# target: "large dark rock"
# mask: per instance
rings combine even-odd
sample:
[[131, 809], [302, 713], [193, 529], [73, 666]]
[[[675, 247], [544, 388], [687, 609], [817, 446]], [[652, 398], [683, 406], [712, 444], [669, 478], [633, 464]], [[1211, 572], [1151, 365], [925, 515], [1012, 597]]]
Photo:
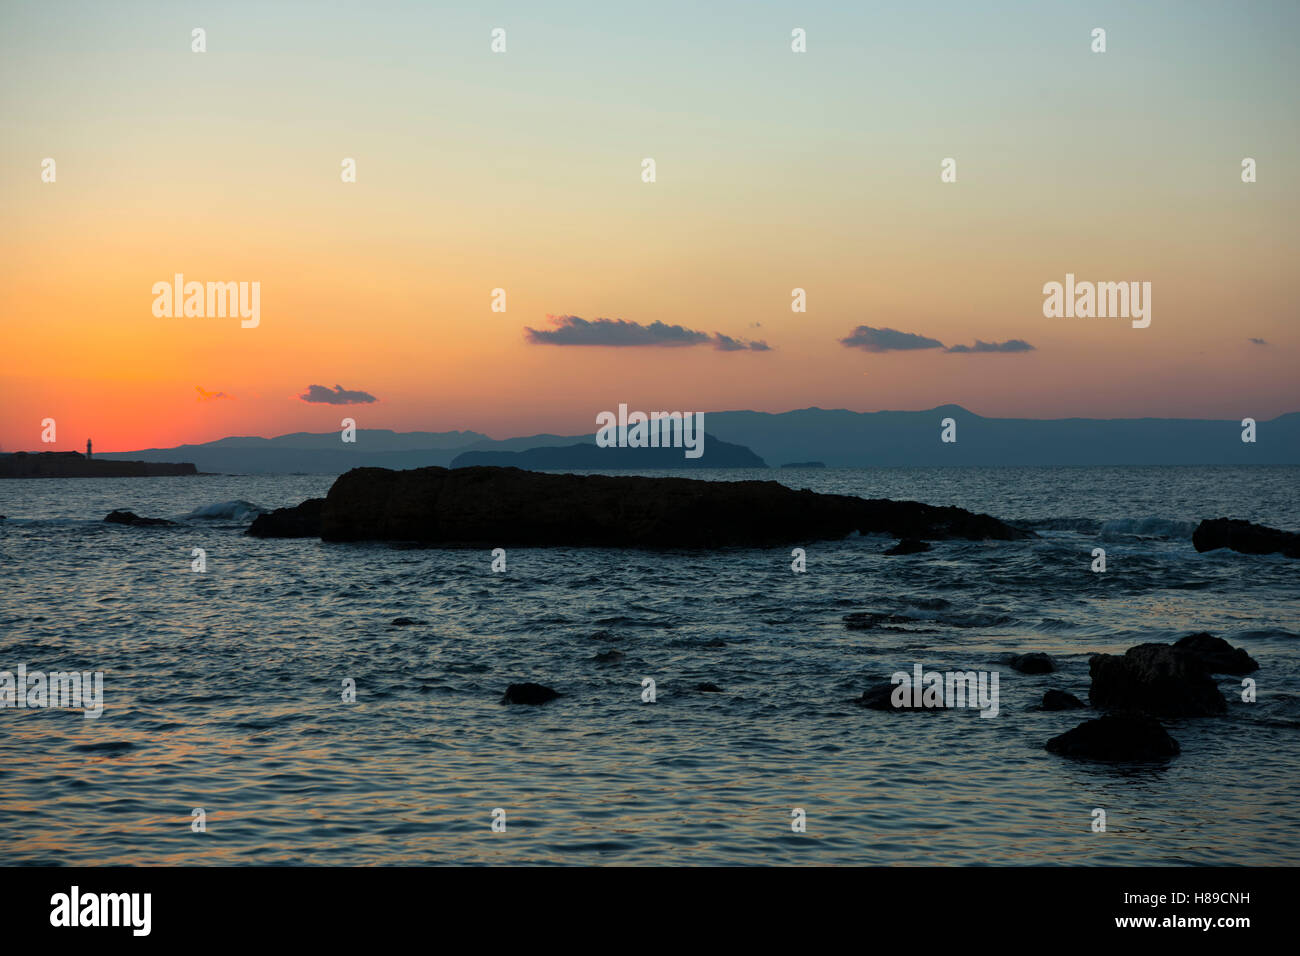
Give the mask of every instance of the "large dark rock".
[[1193, 545], [1198, 552], [1226, 548], [1242, 553], [1258, 555], [1279, 552], [1290, 558], [1300, 558], [1300, 534], [1289, 532], [1251, 523], [1240, 519], [1218, 518], [1203, 520], [1193, 532]]
[[[321, 537], [328, 541], [399, 540], [442, 546], [558, 546], [712, 548], [727, 546], [761, 547], [842, 538], [854, 532], [910, 537], [1014, 540], [1034, 536], [993, 518], [958, 508], [794, 490], [773, 481], [726, 482], [664, 477], [546, 474], [499, 467], [427, 468], [399, 471], [377, 468], [357, 468], [337, 478], [321, 509]], [[272, 537], [276, 524], [262, 521], [258, 532]]]
[[1207, 673], [1219, 673], [1235, 675], [1244, 675], [1259, 669], [1259, 665], [1244, 649], [1234, 647], [1225, 640], [1211, 635], [1205, 631], [1181, 638], [1172, 646], [1196, 657], [1201, 663]]
[[1040, 652], [1032, 652], [1013, 657], [1008, 663], [1013, 669], [1026, 674], [1038, 674], [1049, 673], [1055, 670], [1055, 665], [1047, 654]]
[[135, 526], [174, 526], [175, 522], [165, 519], [151, 518], [139, 516], [128, 510], [113, 510], [103, 520], [107, 522]]
[[530, 682], [509, 685], [502, 699], [503, 703], [534, 705], [539, 705], [558, 698], [561, 694], [550, 687]]
[[1124, 655], [1095, 654], [1090, 661], [1091, 686], [1090, 699], [1094, 706], [1110, 710], [1138, 712], [1173, 717], [1214, 715], [1226, 712], [1226, 703], [1215, 682], [1208, 676], [1200, 659], [1192, 654], [1168, 644], [1148, 643], [1128, 649]]
[[1065, 756], [1107, 761], [1146, 761], [1167, 759], [1178, 754], [1181, 748], [1156, 719], [1142, 715], [1107, 715], [1085, 722], [1072, 730], [1048, 740], [1044, 746], [1050, 752]]
[[913, 538], [905, 538], [896, 543], [893, 547], [883, 552], [886, 556], [896, 556], [907, 555], [926, 552], [931, 549], [931, 545], [924, 541]]
[[295, 538], [300, 537], [319, 537], [321, 533], [321, 515], [326, 499], [316, 498], [307, 500], [296, 506], [282, 508], [258, 515], [247, 530], [246, 534], [258, 537]]
[[1044, 693], [1041, 705], [1043, 710], [1054, 711], [1083, 708], [1085, 704], [1073, 694], [1056, 689], [1050, 689]]

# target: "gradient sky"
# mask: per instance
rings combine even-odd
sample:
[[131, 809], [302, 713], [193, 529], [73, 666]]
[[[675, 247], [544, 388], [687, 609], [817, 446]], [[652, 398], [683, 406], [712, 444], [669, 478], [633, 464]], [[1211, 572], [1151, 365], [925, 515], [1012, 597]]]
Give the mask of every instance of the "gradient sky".
[[[581, 433], [602, 409], [926, 408], [952, 401], [986, 416], [1267, 418], [1300, 408], [1300, 338], [1293, 282], [1300, 256], [1299, 3], [1197, 3], [487, 3], [457, 10], [437, 3], [3, 3], [0, 10], [0, 448], [39, 448], [42, 418], [58, 420], [58, 449], [121, 450], [244, 435], [335, 430], [345, 414], [365, 428]], [[548, 314], [655, 322], [768, 343], [770, 351], [530, 344], [525, 328], [549, 329]], [[1153, 324], [1139, 331], [1120, 319], [1044, 319], [1042, 286], [1069, 271], [1081, 279], [1152, 282]], [[261, 326], [220, 318], [154, 318], [152, 286], [180, 271], [189, 279], [261, 281]], [[873, 353], [839, 344], [859, 325], [913, 332], [951, 345], [1023, 339], [1036, 348], [1019, 354]], [[310, 384], [369, 391], [379, 402], [343, 407], [300, 400]], [[489, 52], [491, 28], [507, 29], [507, 54]], [[790, 52], [791, 28], [807, 29], [808, 53]], [[791, 288], [807, 289], [808, 313], [790, 312]], [[940, 183], [939, 162], [957, 159], [958, 183]], [[206, 28], [208, 53], [190, 52], [190, 30]], [[1258, 183], [1240, 182], [1244, 156], [1258, 160]], [[357, 159], [358, 183], [340, 182], [342, 158]], [[1108, 52], [1091, 53], [1091, 29], [1106, 28]], [[641, 183], [641, 158], [656, 159], [658, 182]], [[508, 312], [489, 311], [493, 288], [507, 289]], [[40, 182], [42, 158], [57, 160], [57, 183]]]

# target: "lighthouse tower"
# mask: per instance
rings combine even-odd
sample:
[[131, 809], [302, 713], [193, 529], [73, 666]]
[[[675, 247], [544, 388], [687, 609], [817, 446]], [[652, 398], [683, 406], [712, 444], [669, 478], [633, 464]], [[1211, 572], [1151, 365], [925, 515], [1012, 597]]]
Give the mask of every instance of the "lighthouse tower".
[[90, 439], [88, 439], [86, 445], [86, 458], [90, 459], [92, 455], [92, 443]]

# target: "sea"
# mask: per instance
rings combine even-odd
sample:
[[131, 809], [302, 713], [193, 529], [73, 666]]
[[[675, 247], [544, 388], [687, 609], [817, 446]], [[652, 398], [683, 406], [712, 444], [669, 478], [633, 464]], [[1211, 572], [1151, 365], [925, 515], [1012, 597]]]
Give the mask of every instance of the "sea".
[[[1032, 541], [939, 543], [922, 555], [884, 556], [893, 539], [865, 536], [765, 549], [678, 551], [507, 547], [500, 572], [490, 551], [252, 538], [243, 534], [256, 512], [325, 495], [332, 476], [278, 475], [0, 480], [0, 670], [102, 672], [102, 715], [89, 720], [79, 709], [0, 708], [0, 864], [617, 865], [1298, 865], [1300, 857], [1300, 560], [1193, 550], [1196, 522], [1224, 515], [1300, 531], [1300, 467], [1101, 467], [1077, 468], [796, 469], [659, 472], [713, 480], [763, 479], [824, 492], [913, 500], [983, 511], [1038, 533]], [[1182, 752], [1165, 763], [1118, 765], [1053, 756], [1043, 744], [1096, 712], [1039, 710], [1044, 691], [1055, 687], [1087, 700], [1089, 655], [1178, 637], [1205, 630], [1246, 649], [1261, 665], [1249, 679], [1221, 676], [1226, 716], [1164, 721]], [[863, 690], [916, 667], [998, 674], [997, 716], [966, 708], [891, 714], [856, 705]], [[544, 683], [562, 696], [539, 707], [501, 703], [507, 685]], [[114, 508], [177, 521], [174, 527], [131, 527], [103, 522]], [[1007, 665], [1013, 654], [1046, 652], [1057, 670], [1026, 676]], [[848, 629], [846, 615], [877, 614], [877, 627]]]

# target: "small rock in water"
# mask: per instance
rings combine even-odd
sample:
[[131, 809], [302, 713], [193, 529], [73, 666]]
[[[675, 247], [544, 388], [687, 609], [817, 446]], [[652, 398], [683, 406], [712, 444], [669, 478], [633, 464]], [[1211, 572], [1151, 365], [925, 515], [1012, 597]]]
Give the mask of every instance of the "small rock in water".
[[602, 664], [613, 664], [622, 662], [625, 658], [625, 654], [617, 650], [609, 650], [611, 651], [599, 652], [592, 659], [595, 663]]
[[891, 682], [884, 682], [868, 688], [855, 702], [863, 707], [876, 710], [891, 711], [917, 711], [925, 709], [911, 706], [911, 693], [904, 694], [904, 702], [902, 706], [895, 706], [892, 697], [898, 686]]
[[1048, 751], [1059, 755], [1106, 761], [1143, 761], [1167, 759], [1180, 753], [1179, 745], [1154, 718], [1131, 714], [1106, 716], [1087, 721], [1070, 731], [1048, 740], [1045, 746]]
[[1042, 709], [1052, 711], [1084, 708], [1085, 704], [1073, 694], [1055, 689], [1050, 689], [1043, 694]]
[[1235, 648], [1222, 638], [1215, 637], [1204, 631], [1180, 639], [1172, 646], [1196, 657], [1209, 673], [1221, 673], [1235, 675], [1243, 675], [1259, 669], [1259, 665], [1243, 648]]
[[907, 555], [925, 552], [931, 550], [931, 545], [923, 540], [912, 538], [902, 538], [893, 547], [883, 552], [887, 556]]
[[394, 619], [390, 622], [390, 626], [409, 626], [422, 625], [426, 622], [419, 620], [406, 617], [399, 617]]
[[1009, 663], [1012, 668], [1022, 673], [1031, 674], [1040, 674], [1054, 671], [1055, 667], [1051, 659], [1047, 654], [1039, 652], [1033, 652], [1013, 657]]
[[723, 693], [722, 689], [715, 684], [709, 682], [705, 682], [696, 685], [696, 692], [717, 693]]
[[122, 524], [134, 526], [174, 526], [174, 522], [164, 519], [141, 517], [128, 510], [115, 510], [105, 517], [104, 522]]
[[535, 705], [546, 703], [562, 695], [550, 687], [530, 682], [509, 685], [502, 699], [503, 703]]

